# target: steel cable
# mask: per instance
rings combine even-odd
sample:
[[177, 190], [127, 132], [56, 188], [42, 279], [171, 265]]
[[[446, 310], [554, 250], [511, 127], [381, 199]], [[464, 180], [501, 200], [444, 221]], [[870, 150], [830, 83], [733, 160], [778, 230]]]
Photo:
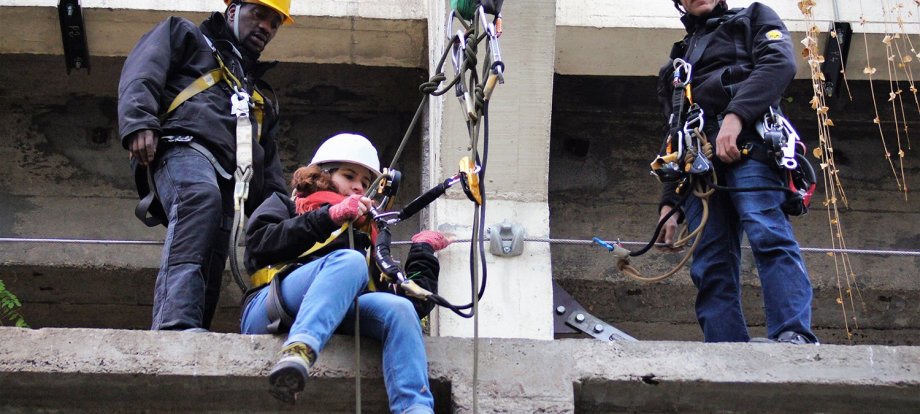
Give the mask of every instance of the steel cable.
[[[31, 244], [77, 244], [100, 245], [152, 245], [157, 246], [162, 245], [164, 241], [149, 240], [86, 239], [54, 238], [0, 237], [0, 244], [10, 244], [14, 243]], [[896, 256], [920, 257], [920, 251], [902, 250], [835, 248], [809, 247], [800, 247], [801, 252], [816, 253], [833, 253], [863, 255]], [[576, 239], [529, 237], [524, 237], [524, 242], [545, 243], [564, 245], [588, 245], [597, 244], [591, 239]], [[604, 240], [612, 244], [643, 246], [648, 242], [630, 241]], [[412, 241], [393, 241], [391, 245], [410, 245]], [[452, 243], [461, 244], [473, 241], [468, 239], [454, 239]], [[741, 249], [751, 249], [749, 245], [742, 245]], [[655, 246], [666, 247], [664, 243], [656, 243]], [[490, 237], [486, 236], [483, 240], [490, 241]]]

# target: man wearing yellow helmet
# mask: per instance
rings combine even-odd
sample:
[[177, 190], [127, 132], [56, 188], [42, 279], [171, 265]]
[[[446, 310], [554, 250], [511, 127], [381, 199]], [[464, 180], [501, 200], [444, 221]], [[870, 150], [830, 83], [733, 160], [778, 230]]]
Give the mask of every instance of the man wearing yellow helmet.
[[[276, 145], [277, 105], [262, 91], [268, 89], [260, 78], [270, 66], [257, 60], [282, 24], [291, 23], [290, 0], [226, 0], [226, 13], [215, 12], [199, 25], [178, 17], [167, 18], [143, 35], [125, 61], [119, 85], [119, 133], [124, 147], [129, 150], [139, 194], [143, 199], [135, 213], [148, 225], [163, 224], [167, 229], [160, 267], [155, 286], [152, 329], [201, 331], [209, 328], [218, 300], [234, 214], [234, 185], [249, 177], [249, 189], [243, 211], [250, 213], [273, 193], [287, 194]], [[238, 141], [243, 154], [251, 155], [251, 174], [236, 180], [232, 174], [247, 156], [237, 156]]]

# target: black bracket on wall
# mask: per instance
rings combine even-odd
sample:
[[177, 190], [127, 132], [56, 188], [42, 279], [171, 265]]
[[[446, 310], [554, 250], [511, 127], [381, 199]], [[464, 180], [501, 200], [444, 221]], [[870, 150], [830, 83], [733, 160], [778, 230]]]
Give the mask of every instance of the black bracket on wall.
[[553, 285], [553, 295], [554, 335], [558, 337], [576, 333], [585, 334], [599, 340], [607, 342], [620, 341], [633, 342], [638, 340], [591, 314], [554, 280]]
[[61, 31], [64, 54], [68, 76], [73, 69], [86, 69], [88, 74], [90, 67], [88, 50], [85, 29], [80, 2], [79, 0], [61, 0], [58, 5], [59, 19]]
[[839, 90], [840, 84], [843, 83], [843, 75], [842, 71], [846, 64], [853, 33], [850, 23], [846, 22], [834, 22], [832, 29], [836, 36], [828, 36], [825, 51], [825, 61], [822, 63], [821, 70], [825, 77], [825, 97], [830, 98], [834, 97]]

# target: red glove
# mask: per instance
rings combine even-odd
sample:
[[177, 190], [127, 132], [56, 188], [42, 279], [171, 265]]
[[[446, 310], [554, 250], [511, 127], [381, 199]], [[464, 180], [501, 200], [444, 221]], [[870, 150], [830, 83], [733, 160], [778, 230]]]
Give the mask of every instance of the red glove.
[[414, 243], [428, 243], [436, 252], [445, 248], [451, 243], [451, 240], [438, 231], [424, 230], [415, 235], [410, 239]]
[[370, 204], [370, 200], [360, 195], [355, 194], [348, 197], [334, 206], [330, 207], [329, 212], [331, 220], [337, 225], [341, 225], [347, 222], [352, 222], [357, 218], [363, 216], [368, 210], [368, 205]]

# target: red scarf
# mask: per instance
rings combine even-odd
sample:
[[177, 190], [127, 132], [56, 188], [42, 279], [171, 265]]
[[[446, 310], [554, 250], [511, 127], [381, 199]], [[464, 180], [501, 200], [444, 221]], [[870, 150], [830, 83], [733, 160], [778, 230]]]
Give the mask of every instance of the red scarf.
[[[334, 205], [344, 200], [346, 197], [336, 192], [328, 191], [317, 191], [305, 197], [295, 196], [294, 200], [296, 208], [296, 214], [301, 215], [310, 211], [316, 210], [327, 204]], [[370, 234], [372, 244], [376, 242], [377, 232], [376, 226], [372, 225], [367, 218], [367, 216], [363, 216], [353, 223], [355, 228]]]

